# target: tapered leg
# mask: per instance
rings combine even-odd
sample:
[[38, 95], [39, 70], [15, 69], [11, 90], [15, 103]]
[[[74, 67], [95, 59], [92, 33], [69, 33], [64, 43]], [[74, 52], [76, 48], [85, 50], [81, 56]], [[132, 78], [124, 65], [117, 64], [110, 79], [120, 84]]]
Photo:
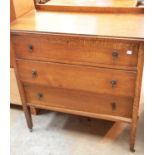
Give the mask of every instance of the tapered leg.
[[131, 124], [131, 128], [130, 139], [130, 148], [131, 152], [135, 152], [135, 147], [134, 149], [135, 145], [136, 134], [137, 128], [138, 115], [133, 121]]
[[135, 93], [133, 106], [132, 119], [131, 127], [130, 142], [130, 150], [133, 152], [135, 152], [134, 145], [135, 147], [135, 142], [136, 134], [137, 126], [138, 118], [139, 108], [141, 93], [142, 78], [143, 72], [144, 56], [144, 44], [143, 41], [140, 45], [138, 54], [138, 58], [137, 69], [138, 67], [137, 74], [136, 85], [135, 89]]
[[23, 105], [23, 108], [26, 119], [28, 128], [29, 128], [30, 132], [32, 131], [33, 123], [32, 124], [32, 119], [31, 115], [30, 108], [29, 106]]
[[134, 128], [132, 127], [131, 128], [130, 142], [130, 150], [131, 152], [135, 152], [135, 147], [134, 149], [135, 143], [135, 138], [136, 132]]

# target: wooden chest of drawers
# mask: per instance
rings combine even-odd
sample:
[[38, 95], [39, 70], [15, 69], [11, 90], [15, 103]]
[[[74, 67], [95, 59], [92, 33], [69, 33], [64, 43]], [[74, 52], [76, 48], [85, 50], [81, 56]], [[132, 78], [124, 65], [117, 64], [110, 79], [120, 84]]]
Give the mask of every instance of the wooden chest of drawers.
[[14, 50], [15, 62], [14, 62], [24, 109], [28, 126], [32, 130], [32, 122], [29, 110], [29, 106], [69, 113], [79, 115], [102, 119], [117, 121], [121, 121], [131, 123], [131, 129], [130, 148], [133, 152], [134, 147], [139, 105], [143, 64], [143, 57], [144, 53], [143, 46], [143, 38], [133, 37], [107, 37], [103, 36], [78, 34], [41, 32], [41, 31], [32, 31], [29, 27], [22, 30], [18, 30], [20, 26], [20, 21], [17, 21], [17, 23], [13, 23], [11, 33], [11, 39]]

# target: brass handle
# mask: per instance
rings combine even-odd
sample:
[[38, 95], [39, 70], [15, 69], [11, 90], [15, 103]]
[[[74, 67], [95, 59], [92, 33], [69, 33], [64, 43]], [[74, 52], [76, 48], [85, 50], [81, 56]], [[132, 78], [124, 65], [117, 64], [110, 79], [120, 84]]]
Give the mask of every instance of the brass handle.
[[115, 80], [111, 80], [111, 84], [113, 88], [114, 87], [117, 85], [117, 81]]
[[37, 99], [40, 100], [43, 98], [43, 94], [41, 93], [37, 93]]
[[32, 76], [34, 79], [37, 75], [37, 71], [36, 70], [32, 70]]
[[116, 110], [116, 103], [114, 102], [111, 103], [112, 109], [113, 111]]
[[28, 51], [31, 52], [33, 51], [33, 47], [30, 43], [30, 45], [28, 45]]
[[117, 58], [119, 54], [118, 53], [117, 51], [113, 51], [112, 53], [112, 57], [115, 58]]

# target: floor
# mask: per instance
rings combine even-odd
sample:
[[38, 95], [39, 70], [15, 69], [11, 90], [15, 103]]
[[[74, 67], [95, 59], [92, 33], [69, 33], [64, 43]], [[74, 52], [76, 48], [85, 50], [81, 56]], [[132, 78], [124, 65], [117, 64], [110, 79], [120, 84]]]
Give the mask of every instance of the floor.
[[[59, 113], [53, 112], [45, 112], [37, 116], [33, 116], [33, 124], [34, 122], [33, 132], [31, 133], [27, 128], [23, 112], [20, 108], [11, 108], [11, 117], [10, 121], [11, 127], [11, 155], [130, 155], [134, 154], [129, 151], [129, 146], [128, 146], [130, 126], [128, 124], [120, 123], [116, 123], [108, 121], [92, 119]], [[138, 128], [136, 144], [136, 151], [134, 155], [144, 155], [144, 113], [142, 112], [140, 116], [140, 119], [138, 124]]]

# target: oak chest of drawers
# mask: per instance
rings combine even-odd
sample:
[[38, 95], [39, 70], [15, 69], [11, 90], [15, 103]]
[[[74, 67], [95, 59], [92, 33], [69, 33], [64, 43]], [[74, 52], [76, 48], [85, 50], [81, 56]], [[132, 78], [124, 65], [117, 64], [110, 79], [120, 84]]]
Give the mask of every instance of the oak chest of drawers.
[[11, 33], [11, 42], [14, 48], [15, 64], [15, 68], [23, 104], [24, 111], [26, 116], [28, 127], [32, 130], [32, 122], [29, 110], [30, 106], [62, 112], [91, 117], [95, 118], [126, 122], [131, 123], [131, 129], [130, 148], [133, 152], [134, 147], [136, 128], [136, 122], [137, 124], [141, 84], [143, 65], [143, 57], [144, 53], [143, 46], [143, 38], [120, 37], [112, 37], [101, 35], [76, 34], [68, 33], [61, 33], [34, 31], [26, 27], [20, 30], [20, 21], [17, 21], [17, 23], [13, 23]]

